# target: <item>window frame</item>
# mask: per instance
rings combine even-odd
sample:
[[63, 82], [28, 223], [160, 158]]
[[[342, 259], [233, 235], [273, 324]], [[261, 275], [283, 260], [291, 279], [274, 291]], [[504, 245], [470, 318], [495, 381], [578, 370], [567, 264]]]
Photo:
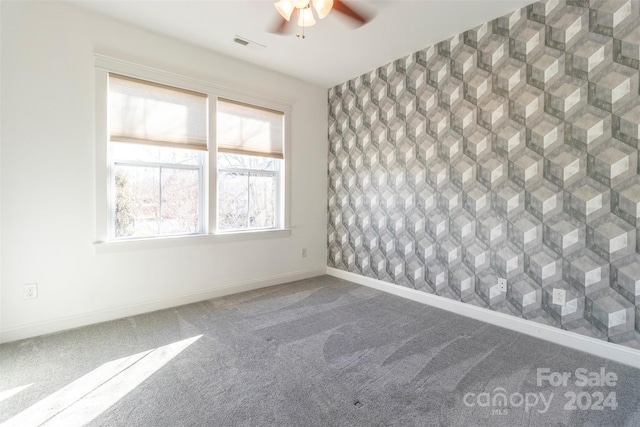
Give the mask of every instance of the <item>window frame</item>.
[[[95, 78], [95, 157], [96, 161], [95, 190], [95, 248], [107, 252], [121, 248], [127, 249], [135, 246], [143, 249], [179, 245], [290, 236], [291, 154], [290, 156], [291, 103], [244, 92], [220, 86], [213, 83], [99, 54], [94, 54]], [[111, 234], [112, 221], [111, 204], [113, 193], [107, 118], [108, 80], [109, 72], [161, 84], [203, 93], [208, 96], [208, 149], [203, 156], [202, 173], [202, 232], [197, 234], [162, 235], [142, 238], [116, 239]], [[248, 104], [279, 111], [284, 114], [284, 135], [283, 158], [280, 169], [278, 215], [275, 228], [222, 231], [217, 230], [217, 183], [218, 171], [216, 134], [218, 98], [229, 99]]]

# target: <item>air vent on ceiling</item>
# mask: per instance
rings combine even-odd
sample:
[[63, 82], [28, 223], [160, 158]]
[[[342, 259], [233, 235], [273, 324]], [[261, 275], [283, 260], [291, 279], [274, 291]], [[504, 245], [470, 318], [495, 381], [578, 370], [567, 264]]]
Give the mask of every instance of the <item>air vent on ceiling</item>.
[[246, 40], [238, 37], [236, 37], [232, 40], [235, 42], [241, 45], [245, 46], [249, 44], [249, 41]]
[[238, 35], [235, 35], [233, 39], [234, 42], [242, 46], [244, 46], [256, 49], [261, 49], [266, 47], [265, 45], [261, 44]]

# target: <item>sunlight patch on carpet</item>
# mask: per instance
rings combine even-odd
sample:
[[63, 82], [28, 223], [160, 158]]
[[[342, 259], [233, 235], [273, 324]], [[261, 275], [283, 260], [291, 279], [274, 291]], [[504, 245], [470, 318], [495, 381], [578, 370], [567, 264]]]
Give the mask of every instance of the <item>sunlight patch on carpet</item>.
[[34, 384], [28, 384], [26, 385], [17, 387], [1, 392], [0, 393], [0, 402], [1, 402], [11, 397], [20, 392], [33, 385]]
[[26, 409], [4, 423], [2, 427], [59, 426], [69, 427], [85, 425], [112, 406], [197, 340], [203, 335], [199, 335], [167, 345], [112, 361], [104, 364]]

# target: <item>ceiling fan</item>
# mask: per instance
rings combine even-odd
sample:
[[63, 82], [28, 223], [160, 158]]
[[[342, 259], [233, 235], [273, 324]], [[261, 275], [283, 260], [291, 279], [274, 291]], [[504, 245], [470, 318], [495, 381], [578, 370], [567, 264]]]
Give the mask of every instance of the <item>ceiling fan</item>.
[[345, 15], [359, 26], [363, 25], [370, 21], [371, 17], [362, 12], [358, 12], [341, 0], [279, 0], [273, 4], [282, 18], [271, 32], [278, 34], [284, 34], [287, 26], [292, 18], [297, 18], [297, 25], [303, 30], [296, 33], [297, 37], [305, 38], [304, 29], [316, 24], [316, 15], [319, 19], [323, 19], [334, 9], [338, 12]]

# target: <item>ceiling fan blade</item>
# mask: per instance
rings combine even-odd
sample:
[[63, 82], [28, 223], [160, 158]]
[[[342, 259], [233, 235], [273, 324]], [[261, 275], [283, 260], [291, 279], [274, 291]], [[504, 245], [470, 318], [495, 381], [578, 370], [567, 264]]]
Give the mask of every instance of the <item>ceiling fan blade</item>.
[[334, 0], [333, 9], [347, 16], [357, 22], [358, 22], [359, 26], [365, 24], [370, 21], [371, 17], [367, 14], [360, 12], [355, 11], [355, 10], [340, 0]]
[[286, 33], [286, 28], [290, 22], [290, 21], [285, 20], [284, 18], [280, 18], [276, 25], [272, 27], [269, 31], [270, 32], [276, 34], [282, 35]]

